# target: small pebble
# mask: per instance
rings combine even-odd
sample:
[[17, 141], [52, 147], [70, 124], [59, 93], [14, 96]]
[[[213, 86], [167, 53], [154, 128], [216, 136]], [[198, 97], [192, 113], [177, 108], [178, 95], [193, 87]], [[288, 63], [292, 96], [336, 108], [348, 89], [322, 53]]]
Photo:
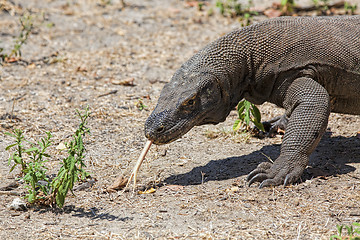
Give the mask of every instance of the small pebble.
[[9, 206], [10, 209], [13, 210], [19, 211], [23, 211], [27, 209], [26, 204], [21, 198], [15, 198], [11, 204]]

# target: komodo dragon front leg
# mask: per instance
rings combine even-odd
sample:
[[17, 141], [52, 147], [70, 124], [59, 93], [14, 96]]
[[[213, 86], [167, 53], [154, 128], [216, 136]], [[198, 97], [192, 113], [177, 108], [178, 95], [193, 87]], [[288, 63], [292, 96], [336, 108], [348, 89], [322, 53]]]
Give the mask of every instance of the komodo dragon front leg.
[[302, 77], [295, 80], [285, 89], [279, 89], [274, 91], [275, 96], [284, 96], [283, 102], [283, 106], [289, 119], [281, 148], [280, 156], [272, 164], [268, 162], [262, 163], [254, 170], [248, 176], [249, 185], [255, 182], [261, 182], [260, 188], [268, 186], [283, 184], [286, 185], [296, 182], [302, 174], [308, 163], [309, 157], [319, 142], [326, 129], [330, 112], [330, 108], [329, 95], [325, 88], [311, 78]]

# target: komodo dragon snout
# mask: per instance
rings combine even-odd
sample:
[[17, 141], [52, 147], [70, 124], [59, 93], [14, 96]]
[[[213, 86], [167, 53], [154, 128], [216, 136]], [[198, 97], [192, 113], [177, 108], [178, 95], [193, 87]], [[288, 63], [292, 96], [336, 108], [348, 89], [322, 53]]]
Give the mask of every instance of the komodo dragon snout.
[[145, 136], [156, 144], [165, 144], [174, 141], [182, 136], [195, 126], [206, 124], [216, 124], [225, 120], [228, 112], [224, 110], [224, 97], [221, 89], [215, 76], [209, 72], [199, 71], [201, 72], [184, 72], [180, 70], [173, 75], [172, 81], [165, 85], [161, 93], [157, 106], [147, 120], [145, 124]]

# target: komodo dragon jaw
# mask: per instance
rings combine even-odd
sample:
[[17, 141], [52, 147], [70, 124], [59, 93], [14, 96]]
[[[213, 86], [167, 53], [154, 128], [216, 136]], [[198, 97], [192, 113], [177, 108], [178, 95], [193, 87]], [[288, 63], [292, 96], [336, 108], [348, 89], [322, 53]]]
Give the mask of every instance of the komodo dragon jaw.
[[158, 145], [165, 144], [169, 143], [176, 140], [188, 132], [192, 127], [186, 119], [181, 119], [175, 122], [172, 121], [170, 116], [175, 115], [173, 111], [168, 111], [164, 110], [164, 111], [158, 113], [154, 113], [150, 115], [145, 124], [145, 136], [154, 143]]
[[[225, 120], [230, 110], [223, 106], [226, 101], [227, 95], [224, 96], [216, 78], [212, 73], [201, 71], [185, 72], [180, 68], [174, 75], [171, 81], [165, 85], [162, 91], [156, 107], [145, 123], [145, 136], [156, 144], [166, 144], [176, 140], [188, 132], [192, 127], [206, 124], [216, 124]], [[181, 91], [178, 90], [186, 88]]]

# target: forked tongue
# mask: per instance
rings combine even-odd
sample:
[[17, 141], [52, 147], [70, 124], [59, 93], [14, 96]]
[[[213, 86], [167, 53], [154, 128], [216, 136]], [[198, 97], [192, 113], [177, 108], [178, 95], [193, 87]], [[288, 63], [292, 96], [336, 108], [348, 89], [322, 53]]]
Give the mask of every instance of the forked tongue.
[[140, 155], [134, 168], [133, 169], [132, 173], [129, 178], [128, 182], [125, 188], [129, 185], [133, 177], [133, 188], [134, 190], [136, 186], [137, 174], [141, 165], [144, 160], [147, 153], [150, 148], [150, 147], [153, 142], [149, 140], [148, 140], [145, 145]]

